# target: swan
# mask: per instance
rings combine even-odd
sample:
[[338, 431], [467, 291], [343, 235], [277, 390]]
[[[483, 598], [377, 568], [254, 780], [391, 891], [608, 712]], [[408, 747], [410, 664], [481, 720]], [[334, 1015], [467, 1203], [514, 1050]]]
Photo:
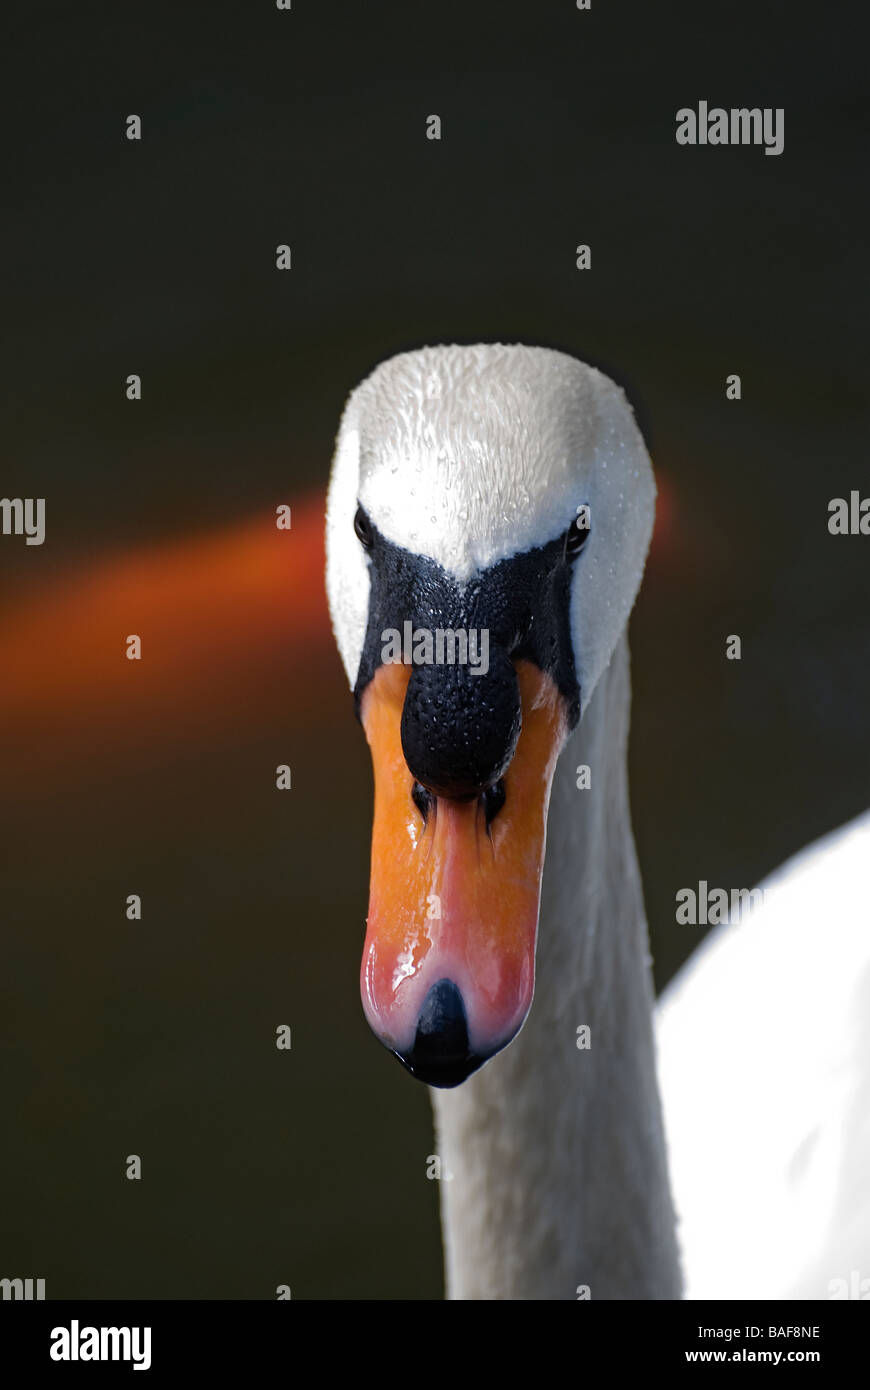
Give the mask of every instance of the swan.
[[[360, 975], [362, 1006], [374, 1034], [411, 1074], [430, 1086], [439, 1153], [447, 1296], [462, 1299], [676, 1299], [685, 1291], [676, 1214], [688, 1223], [683, 1249], [694, 1257], [704, 1239], [703, 1214], [722, 1199], [722, 1170], [715, 1167], [716, 1106], [704, 1106], [710, 1144], [688, 1143], [675, 1200], [657, 1069], [654, 997], [642, 890], [630, 821], [626, 761], [630, 698], [627, 623], [641, 580], [654, 517], [655, 487], [648, 454], [624, 393], [602, 373], [561, 352], [519, 344], [427, 347], [386, 360], [350, 394], [340, 422], [327, 500], [327, 592], [335, 637], [373, 759], [374, 787], [370, 896]], [[725, 1057], [716, 1078], [725, 1086], [731, 1038], [720, 1005], [711, 1031], [701, 1006], [683, 1010], [681, 985], [669, 993], [658, 1034], [680, 1098], [666, 1085], [678, 1139], [692, 1138], [693, 1096], [704, 1087], [704, 1059], [714, 1046]], [[488, 634], [487, 669], [463, 661], [458, 635]], [[411, 627], [414, 658], [388, 656], [388, 636]], [[810, 1153], [803, 1135], [805, 1182], [837, 1155]], [[715, 972], [700, 961], [698, 999], [716, 998]], [[733, 1254], [731, 1295], [739, 1298], [742, 1248]], [[454, 645], [440, 663], [431, 656], [438, 632]], [[734, 973], [742, 965], [728, 939]]]

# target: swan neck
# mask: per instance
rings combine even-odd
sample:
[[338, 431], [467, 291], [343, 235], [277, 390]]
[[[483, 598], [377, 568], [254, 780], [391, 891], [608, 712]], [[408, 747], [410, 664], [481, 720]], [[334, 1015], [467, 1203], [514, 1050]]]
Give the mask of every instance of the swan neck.
[[655, 1063], [652, 1024], [653, 993], [642, 891], [630, 821], [626, 760], [630, 699], [627, 638], [623, 637], [580, 722], [559, 758], [551, 795], [538, 937], [535, 999], [523, 1031], [507, 1049], [455, 1091], [432, 1092], [441, 1157], [441, 1198], [448, 1295], [457, 1298], [678, 1298], [680, 1278]]

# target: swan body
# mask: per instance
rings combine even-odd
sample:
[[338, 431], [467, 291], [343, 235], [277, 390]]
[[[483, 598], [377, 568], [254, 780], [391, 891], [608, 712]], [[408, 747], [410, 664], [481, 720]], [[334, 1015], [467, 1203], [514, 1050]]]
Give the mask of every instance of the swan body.
[[870, 813], [795, 856], [764, 883], [764, 902], [744, 921], [716, 926], [662, 996], [656, 1022], [661, 1082], [688, 1298], [870, 1298], [870, 924], [866, 889], [870, 855]]
[[[518, 345], [426, 348], [386, 361], [350, 395], [339, 432], [327, 506], [327, 585], [334, 630], [376, 769], [372, 883], [361, 977], [363, 1007], [375, 1033], [411, 1073], [430, 1083], [442, 1166], [441, 1193], [448, 1293], [455, 1298], [678, 1298], [683, 1288], [677, 1221], [694, 1296], [816, 1289], [869, 1248], [866, 1198], [858, 1230], [838, 1248], [831, 1272], [821, 1229], [837, 1203], [855, 1210], [853, 1144], [867, 1154], [868, 1076], [846, 1060], [854, 1043], [867, 1044], [867, 1023], [841, 990], [843, 960], [867, 1001], [870, 959], [844, 875], [866, 852], [867, 826], [827, 859], [828, 895], [816, 901], [826, 933], [793, 930], [792, 909], [806, 882], [765, 908], [767, 927], [722, 928], [663, 1002], [657, 1022], [676, 1187], [675, 1208], [656, 1065], [653, 992], [642, 892], [630, 822], [626, 767], [630, 688], [626, 624], [641, 578], [652, 526], [655, 490], [646, 450], [623, 393], [601, 373], [560, 353]], [[379, 628], [405, 618], [417, 623], [492, 623], [494, 669], [479, 683], [462, 671], [389, 666], [378, 647]], [[813, 961], [826, 997], [812, 994], [812, 972], [794, 989], [799, 953]], [[753, 1237], [780, 1242], [765, 1266], [750, 1268]], [[799, 1091], [809, 1102], [810, 1123], [785, 1121]], [[803, 1207], [813, 1202], [821, 1223], [808, 1239]], [[572, 518], [588, 509], [589, 536], [576, 537]], [[742, 1208], [736, 1194], [756, 1184]]]

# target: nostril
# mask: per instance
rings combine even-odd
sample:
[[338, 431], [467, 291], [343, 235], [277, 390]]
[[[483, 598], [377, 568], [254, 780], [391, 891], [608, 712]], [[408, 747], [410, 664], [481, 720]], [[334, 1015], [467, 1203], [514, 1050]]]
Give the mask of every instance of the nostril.
[[432, 793], [426, 788], [422, 786], [419, 782], [415, 781], [412, 786], [411, 795], [412, 799], [424, 822], [424, 826], [427, 824], [434, 800]]
[[496, 783], [486, 789], [481, 798], [485, 814], [487, 831], [489, 831], [492, 822], [504, 806], [506, 798], [506, 792], [503, 779], [499, 779]]

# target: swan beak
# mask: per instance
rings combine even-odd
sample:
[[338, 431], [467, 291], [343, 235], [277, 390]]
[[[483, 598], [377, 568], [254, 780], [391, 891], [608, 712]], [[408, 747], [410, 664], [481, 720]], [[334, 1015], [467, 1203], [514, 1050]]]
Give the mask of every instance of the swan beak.
[[361, 994], [365, 1014], [375, 1034], [415, 1076], [433, 1086], [454, 1087], [512, 1040], [523, 1024], [533, 999], [536, 938], [550, 789], [556, 762], [567, 732], [567, 704], [550, 677], [528, 661], [516, 663], [523, 721], [516, 750], [498, 788], [466, 801], [433, 794], [415, 782], [403, 756], [400, 727], [411, 666], [398, 664], [380, 666], [364, 692], [359, 712], [373, 758], [375, 791], [369, 912], [361, 970]]

